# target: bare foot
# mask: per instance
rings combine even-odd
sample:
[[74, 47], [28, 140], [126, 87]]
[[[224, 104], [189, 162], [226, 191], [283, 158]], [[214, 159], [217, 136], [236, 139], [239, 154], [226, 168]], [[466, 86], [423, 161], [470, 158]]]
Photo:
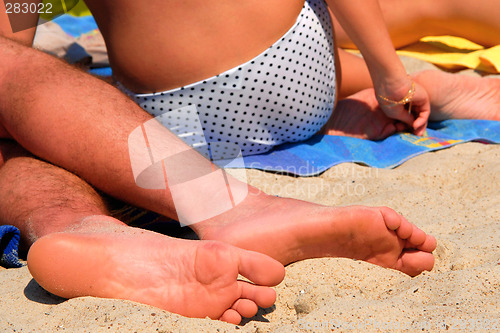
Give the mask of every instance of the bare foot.
[[[436, 248], [436, 239], [428, 235], [391, 209], [386, 207], [374, 208], [359, 206], [333, 208], [291, 199], [268, 197], [268, 205], [252, 210], [252, 203], [241, 203], [249, 207], [240, 207], [239, 212], [240, 216], [236, 218], [229, 212], [215, 220], [205, 222], [192, 226], [203, 239], [211, 239], [223, 241], [245, 249], [257, 251], [268, 255], [285, 264], [309, 258], [326, 257], [344, 257], [362, 260], [385, 267], [399, 270], [414, 277], [425, 270], [431, 270], [434, 264], [434, 258], [431, 252]], [[257, 199], [249, 197], [249, 201]]]
[[430, 119], [434, 121], [449, 119], [472, 119], [495, 120], [500, 121], [500, 79], [496, 78], [488, 78], [474, 77], [447, 73], [440, 71], [432, 70], [416, 73], [414, 77], [416, 81], [425, 87], [429, 95], [431, 103], [431, 114]]
[[[116, 224], [111, 217], [94, 216], [86, 219], [80, 229], [61, 233], [56, 233], [40, 238], [31, 248], [28, 257], [28, 267], [35, 280], [48, 291], [65, 298], [84, 296], [125, 299], [147, 304], [190, 317], [208, 317], [238, 324], [242, 317], [251, 317], [255, 315], [259, 307], [270, 307], [276, 299], [275, 291], [268, 287], [280, 283], [284, 276], [284, 267], [274, 260], [262, 254], [236, 248], [227, 244], [213, 241], [195, 241], [175, 239], [152, 232]], [[242, 281], [238, 281], [239, 273], [259, 285], [255, 285]]]
[[387, 117], [379, 107], [379, 104], [375, 97], [374, 89], [366, 89], [339, 101], [332, 115], [319, 134], [336, 135], [348, 136], [365, 139], [376, 140], [380, 140], [386, 138], [394, 133], [405, 129], [405, 125]]

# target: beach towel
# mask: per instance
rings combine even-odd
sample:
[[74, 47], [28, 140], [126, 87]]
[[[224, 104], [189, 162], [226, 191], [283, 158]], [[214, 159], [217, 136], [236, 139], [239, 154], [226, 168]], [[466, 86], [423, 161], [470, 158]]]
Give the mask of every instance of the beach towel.
[[0, 226], [0, 266], [8, 268], [16, 268], [21, 267], [24, 265], [20, 262], [19, 257], [18, 250], [20, 238], [20, 232], [16, 227], [8, 225]]
[[489, 48], [486, 48], [463, 38], [451, 36], [431, 36], [422, 38], [419, 42], [403, 48], [397, 51], [398, 54], [414, 57], [434, 64], [449, 70], [460, 70], [469, 68], [491, 74], [496, 74], [500, 73], [500, 45]]
[[269, 152], [264, 154], [244, 157], [244, 164], [246, 168], [250, 168], [268, 171], [281, 172], [299, 176], [315, 176], [338, 164], [348, 162], [354, 162], [377, 168], [393, 168], [418, 155], [429, 152], [451, 147], [458, 144], [473, 141], [480, 141], [486, 143], [500, 143], [500, 122], [483, 120], [447, 120], [440, 122], [430, 123], [425, 135], [421, 137], [408, 133], [398, 133], [380, 141], [374, 141], [342, 136], [317, 135], [304, 142], [282, 145]]

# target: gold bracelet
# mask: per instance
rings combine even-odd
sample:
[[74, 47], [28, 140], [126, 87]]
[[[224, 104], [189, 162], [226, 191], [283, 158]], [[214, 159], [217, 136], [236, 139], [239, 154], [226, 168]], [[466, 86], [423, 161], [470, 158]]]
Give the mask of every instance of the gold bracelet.
[[408, 113], [411, 113], [412, 101], [413, 98], [415, 94], [415, 82], [412, 80], [411, 86], [408, 92], [405, 97], [398, 101], [392, 100], [381, 95], [377, 95], [384, 103], [386, 105], [402, 105], [409, 104], [408, 111]]
[[377, 95], [378, 97], [388, 104], [397, 105], [403, 105], [408, 103], [411, 102], [415, 94], [415, 83], [412, 79], [412, 82], [411, 87], [409, 91], [406, 95], [405, 97], [398, 101], [392, 100], [383, 96], [379, 95]]

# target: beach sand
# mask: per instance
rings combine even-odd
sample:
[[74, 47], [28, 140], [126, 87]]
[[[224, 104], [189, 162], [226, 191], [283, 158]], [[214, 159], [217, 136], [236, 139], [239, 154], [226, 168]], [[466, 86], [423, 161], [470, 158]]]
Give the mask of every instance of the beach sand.
[[440, 151], [419, 156], [394, 169], [375, 169], [349, 163], [336, 166], [317, 177], [297, 178], [252, 170], [248, 170], [247, 176], [251, 184], [271, 194], [307, 200], [326, 205], [350, 205], [387, 206], [393, 208], [419, 227], [438, 238], [435, 269], [412, 279], [401, 273], [359, 261], [330, 258], [309, 260], [292, 264], [287, 267], [285, 280], [275, 288], [278, 294], [277, 302], [272, 308], [259, 310], [258, 315], [237, 326], [207, 319], [190, 319], [152, 307], [127, 301], [87, 297], [68, 300], [61, 299], [46, 292], [33, 280], [27, 268], [0, 270], [0, 332], [53, 332], [57, 331], [78, 332], [254, 332], [400, 331], [437, 331], [478, 328], [492, 329], [500, 327], [500, 174], [500, 146], [468, 143]]

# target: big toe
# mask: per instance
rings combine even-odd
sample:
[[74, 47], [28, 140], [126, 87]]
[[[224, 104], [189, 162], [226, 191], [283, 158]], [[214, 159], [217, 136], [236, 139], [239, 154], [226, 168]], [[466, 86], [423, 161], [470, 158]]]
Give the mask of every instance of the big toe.
[[280, 262], [266, 255], [257, 252], [245, 250], [241, 250], [239, 254], [240, 261], [239, 266], [239, 273], [253, 282], [259, 285], [266, 286], [274, 286], [280, 283], [284, 279], [285, 273], [285, 268]]

